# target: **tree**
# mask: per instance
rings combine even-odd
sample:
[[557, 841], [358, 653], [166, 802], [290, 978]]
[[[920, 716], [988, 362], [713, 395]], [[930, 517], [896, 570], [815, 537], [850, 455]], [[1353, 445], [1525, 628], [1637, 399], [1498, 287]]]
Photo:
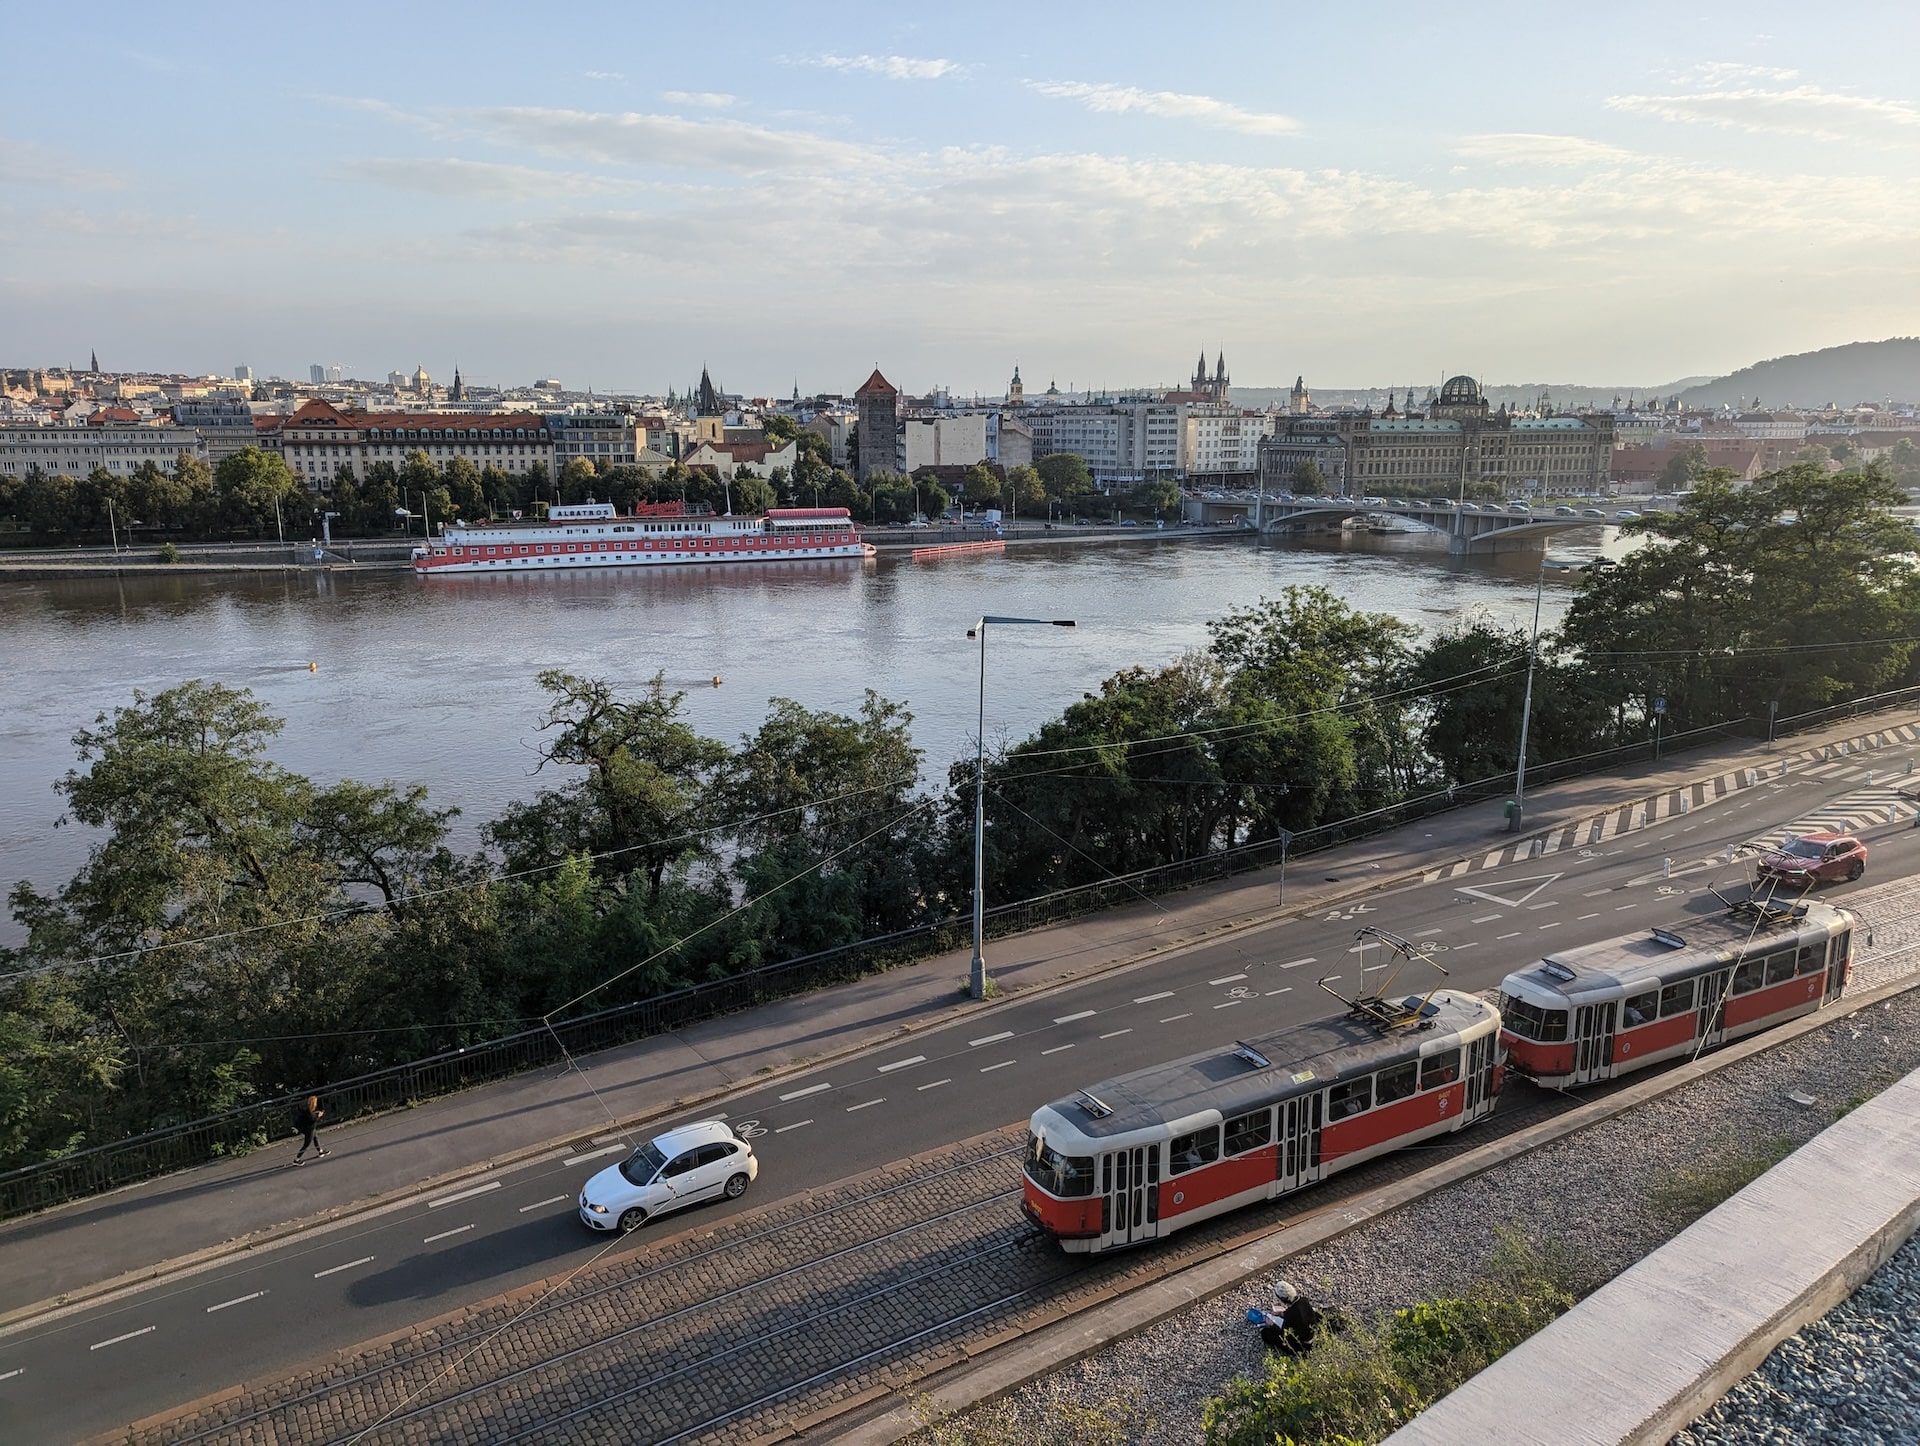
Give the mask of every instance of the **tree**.
[[1327, 490], [1328, 482], [1323, 471], [1316, 461], [1310, 458], [1297, 466], [1293, 474], [1292, 489], [1301, 495], [1314, 496], [1321, 495]]
[[1663, 468], [1658, 482], [1662, 492], [1674, 493], [1683, 492], [1706, 467], [1708, 458], [1707, 450], [1703, 444], [1696, 442], [1687, 442], [1675, 449]]
[[297, 490], [304, 493], [281, 457], [249, 446], [221, 460], [213, 472], [213, 502], [219, 525], [231, 530], [271, 531], [275, 526], [276, 504], [280, 504], [282, 522]]
[[598, 474], [593, 463], [584, 458], [576, 457], [568, 462], [561, 475], [559, 482], [559, 501], [564, 505], [576, 505], [584, 502], [595, 493], [598, 482]]
[[764, 513], [776, 504], [777, 498], [774, 483], [746, 472], [736, 473], [730, 488], [733, 510], [737, 513], [750, 516]]
[[1035, 467], [1048, 499], [1058, 501], [1085, 494], [1094, 490], [1093, 479], [1084, 459], [1072, 453], [1054, 453], [1042, 458]]
[[1007, 472], [1007, 486], [1010, 499], [1017, 508], [1032, 510], [1044, 507], [1049, 497], [1038, 472], [1034, 467], [1027, 465], [1016, 465]]
[[1832, 454], [1827, 447], [1816, 443], [1808, 443], [1797, 452], [1794, 459], [1794, 465], [1804, 465], [1824, 468], [1832, 458]]
[[485, 519], [490, 509], [480, 472], [473, 461], [465, 457], [454, 457], [444, 469], [443, 485], [450, 504], [446, 519], [451, 521], [454, 516], [466, 519]]
[[781, 446], [795, 439], [801, 430], [798, 421], [794, 418], [780, 413], [763, 413], [760, 418], [761, 429], [770, 440]]
[[1001, 482], [983, 462], [969, 468], [964, 478], [964, 496], [966, 501], [977, 506], [985, 506], [999, 502], [1001, 494]]
[[1178, 484], [1169, 478], [1155, 478], [1142, 482], [1129, 492], [1129, 504], [1136, 509], [1170, 519], [1177, 517], [1183, 501], [1183, 494]]

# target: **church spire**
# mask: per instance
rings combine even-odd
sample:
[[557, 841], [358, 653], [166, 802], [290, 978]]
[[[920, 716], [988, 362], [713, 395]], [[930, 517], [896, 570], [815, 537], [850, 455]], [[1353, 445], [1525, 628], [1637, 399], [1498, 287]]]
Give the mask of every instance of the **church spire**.
[[100, 369], [98, 365], [97, 350], [91, 352], [91, 359], [90, 372], [98, 374]]

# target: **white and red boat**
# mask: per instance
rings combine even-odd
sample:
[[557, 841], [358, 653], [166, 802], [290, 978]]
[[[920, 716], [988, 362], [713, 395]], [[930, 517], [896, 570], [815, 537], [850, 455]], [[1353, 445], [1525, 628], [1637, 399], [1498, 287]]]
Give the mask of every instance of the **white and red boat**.
[[875, 555], [844, 508], [776, 508], [759, 517], [690, 512], [682, 503], [642, 504], [623, 517], [610, 502], [552, 507], [544, 520], [448, 524], [438, 537], [412, 551], [412, 563], [418, 575], [460, 574], [552, 568], [708, 565], [742, 562], [792, 562], [863, 558]]

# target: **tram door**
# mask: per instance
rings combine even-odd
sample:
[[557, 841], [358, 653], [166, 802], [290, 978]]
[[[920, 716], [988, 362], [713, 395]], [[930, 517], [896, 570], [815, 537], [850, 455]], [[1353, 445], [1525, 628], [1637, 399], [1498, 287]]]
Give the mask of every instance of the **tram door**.
[[1700, 1048], [1710, 1047], [1723, 1041], [1725, 1026], [1725, 1010], [1732, 970], [1726, 969], [1703, 976], [1697, 982], [1696, 1035]]
[[1157, 1236], [1161, 1146], [1157, 1144], [1110, 1152], [1100, 1157], [1100, 1176], [1106, 1228], [1099, 1243], [1104, 1247], [1124, 1245]]
[[1578, 1006], [1575, 1015], [1575, 1053], [1573, 1083], [1577, 1084], [1611, 1077], [1611, 1071], [1617, 1002], [1610, 1001], [1600, 1004]]
[[1467, 1052], [1465, 1104], [1463, 1119], [1472, 1120], [1490, 1098], [1492, 1087], [1492, 1073], [1498, 1036], [1490, 1032], [1474, 1040]]
[[1279, 1106], [1279, 1135], [1276, 1156], [1277, 1195], [1312, 1183], [1320, 1179], [1323, 1094], [1317, 1091], [1310, 1095], [1291, 1099]]
[[1823, 1003], [1830, 1003], [1839, 998], [1845, 985], [1850, 953], [1851, 929], [1840, 932], [1829, 941], [1829, 958]]

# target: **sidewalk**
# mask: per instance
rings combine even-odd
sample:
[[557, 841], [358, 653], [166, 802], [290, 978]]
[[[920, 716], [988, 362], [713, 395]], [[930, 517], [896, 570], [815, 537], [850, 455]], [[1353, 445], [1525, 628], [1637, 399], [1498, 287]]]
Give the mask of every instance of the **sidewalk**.
[[[291, 1143], [179, 1173], [0, 1226], [0, 1326], [54, 1298], [83, 1298], [206, 1257], [282, 1238], [292, 1227], [362, 1210], [428, 1182], [468, 1175], [556, 1147], [613, 1135], [601, 1102], [625, 1123], [671, 1114], [779, 1070], [857, 1051], [901, 1034], [998, 1006], [960, 997], [970, 951], [964, 950], [591, 1056], [586, 1075], [549, 1068], [341, 1128], [326, 1137], [337, 1153], [323, 1164], [290, 1171]], [[1765, 780], [1788, 758], [1799, 768], [1842, 740], [1865, 739], [1867, 749], [1920, 738], [1903, 714], [1844, 722], [1776, 745], [1730, 744], [1549, 786], [1530, 797], [1527, 835], [1506, 834], [1501, 799], [1469, 806], [1288, 864], [1285, 911], [1278, 909], [1278, 871], [1268, 869], [991, 943], [989, 968], [1010, 997], [1158, 955], [1285, 915], [1306, 915], [1353, 895], [1471, 859], [1476, 865], [1536, 838], [1559, 848], [1577, 823], [1653, 797], [1670, 801], [1645, 812], [1657, 825], [1682, 788], [1699, 808]]]

